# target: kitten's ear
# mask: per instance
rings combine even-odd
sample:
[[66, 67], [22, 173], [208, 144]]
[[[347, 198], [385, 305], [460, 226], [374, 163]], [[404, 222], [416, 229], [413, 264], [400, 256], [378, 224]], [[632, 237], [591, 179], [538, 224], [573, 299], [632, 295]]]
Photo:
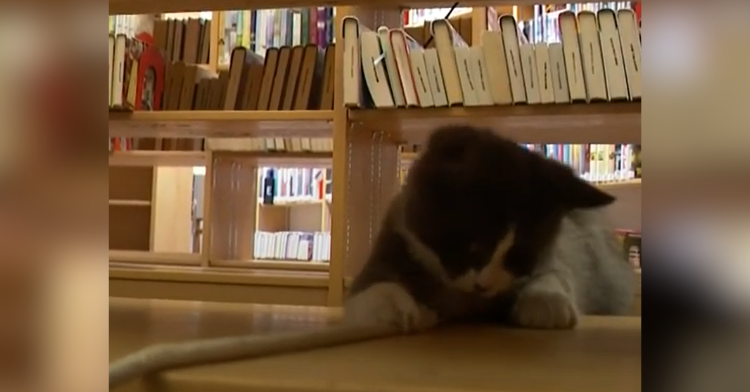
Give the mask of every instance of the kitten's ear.
[[558, 162], [538, 156], [535, 165], [536, 171], [535, 176], [539, 186], [540, 196], [546, 198], [550, 199], [561, 207], [566, 210], [592, 208], [608, 206], [616, 200], [613, 196], [602, 191], [597, 187], [584, 180], [574, 173], [572, 169]]

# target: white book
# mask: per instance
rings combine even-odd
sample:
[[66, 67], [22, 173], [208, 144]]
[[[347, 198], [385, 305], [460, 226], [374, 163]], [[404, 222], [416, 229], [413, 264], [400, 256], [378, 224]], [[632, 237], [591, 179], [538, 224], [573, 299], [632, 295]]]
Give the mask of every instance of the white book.
[[570, 11], [564, 11], [559, 15], [558, 20], [566, 70], [570, 98], [571, 102], [584, 101], [587, 99], [586, 89], [582, 66], [581, 53], [579, 42], [577, 20], [576, 15]]
[[640, 100], [642, 95], [641, 86], [641, 45], [640, 34], [635, 13], [630, 9], [620, 9], [617, 14], [621, 45], [623, 53], [623, 58], [630, 95], [632, 100]]
[[565, 65], [563, 48], [561, 43], [551, 43], [548, 47], [551, 68], [553, 88], [554, 98], [554, 102], [558, 104], [570, 103], [569, 87], [568, 86], [566, 69]]
[[123, 105], [125, 66], [125, 61], [127, 42], [127, 37], [123, 34], [118, 34], [115, 39], [113, 59], [113, 78], [111, 98], [111, 106], [118, 107]]
[[113, 34], [109, 34], [108, 46], [109, 56], [109, 67], [108, 76], [109, 92], [108, 105], [112, 106], [112, 98], [113, 76], [114, 63], [115, 41], [115, 37]]
[[486, 30], [482, 32], [481, 41], [481, 46], [485, 63], [487, 68], [487, 78], [489, 82], [489, 88], [493, 101], [495, 105], [508, 105], [513, 103], [510, 82], [503, 40], [502, 31], [488, 31]]
[[588, 102], [597, 101], [608, 101], [608, 96], [602, 56], [602, 52], [599, 35], [599, 31], [596, 14], [591, 11], [582, 11], [578, 13], [579, 39], [582, 55], [583, 72]]
[[511, 15], [504, 15], [499, 18], [499, 22], [503, 39], [506, 61], [507, 63], [512, 101], [515, 104], [527, 103], [527, 98], [522, 69], [519, 39], [518, 28], [515, 18]]
[[471, 75], [472, 64], [471, 51], [469, 47], [456, 47], [454, 51], [458, 70], [461, 89], [463, 97], [463, 102], [464, 106], [479, 106], [479, 100], [475, 88], [473, 79]]
[[[293, 31], [292, 42], [292, 46], [296, 46], [301, 45], [301, 34], [302, 30], [299, 28], [301, 25], [301, 13], [296, 12], [292, 14], [293, 25], [295, 28], [290, 29]], [[284, 31], [289, 31], [287, 30], [281, 30]]]
[[417, 107], [421, 106], [417, 92], [409, 54], [410, 46], [409, 41], [411, 37], [402, 29], [390, 29], [389, 34], [390, 41], [393, 51], [400, 83], [405, 97], [405, 103], [407, 107]]
[[359, 21], [356, 17], [350, 16], [345, 16], [342, 21], [343, 53], [343, 84], [344, 86], [343, 99], [345, 107], [361, 107], [364, 103], [362, 97], [362, 72], [360, 48], [360, 26]]
[[373, 104], [377, 108], [393, 108], [395, 105], [386, 73], [385, 66], [383, 61], [378, 61], [382, 55], [380, 40], [377, 33], [368, 29], [360, 24], [360, 44], [362, 72], [368, 92]]
[[430, 86], [435, 107], [446, 107], [448, 104], [442, 73], [437, 52], [435, 48], [428, 48], [424, 50], [424, 57]]
[[488, 79], [488, 72], [487, 65], [485, 61], [484, 53], [481, 46], [474, 46], [469, 49], [471, 62], [470, 75], [471, 76], [476, 97], [477, 97], [478, 105], [483, 106], [490, 106], [494, 105], [494, 102], [492, 94], [490, 90], [490, 83]]
[[439, 19], [432, 22], [431, 26], [434, 43], [436, 48], [443, 77], [447, 99], [449, 106], [464, 104], [463, 92], [459, 76], [459, 69], [457, 65], [455, 49], [461, 47], [466, 48], [468, 46], [447, 19]]
[[529, 104], [540, 104], [541, 102], [539, 90], [538, 69], [533, 44], [527, 43], [519, 45], [519, 49], [521, 60], [521, 65], [527, 102]]
[[395, 105], [399, 107], [405, 107], [405, 101], [404, 92], [400, 81], [394, 53], [390, 40], [390, 32], [389, 27], [381, 26], [377, 31], [383, 54], [383, 59]]
[[554, 89], [552, 75], [553, 74], [550, 63], [549, 50], [547, 43], [539, 43], [535, 45], [534, 50], [536, 58], [537, 72], [538, 78], [540, 103], [544, 104], [555, 103]]
[[597, 14], [600, 33], [600, 40], [602, 48], [602, 54], [608, 92], [610, 100], [630, 100], [630, 95], [628, 89], [619, 31], [617, 25], [617, 19], [616, 12], [611, 9], [600, 9]]
[[434, 107], [432, 92], [429, 82], [429, 77], [427, 72], [427, 68], [424, 55], [424, 50], [420, 47], [416, 47], [410, 50], [409, 54], [412, 74], [415, 88], [420, 106], [423, 107]]

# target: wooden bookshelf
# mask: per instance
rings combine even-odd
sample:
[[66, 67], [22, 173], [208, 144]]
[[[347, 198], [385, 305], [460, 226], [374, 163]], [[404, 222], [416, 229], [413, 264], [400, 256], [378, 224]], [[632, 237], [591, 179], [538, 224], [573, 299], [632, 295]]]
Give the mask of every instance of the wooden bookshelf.
[[403, 109], [349, 110], [349, 119], [358, 128], [372, 130], [384, 130], [395, 142], [419, 144], [425, 141], [431, 131], [440, 126], [462, 124], [492, 128], [502, 135], [521, 143], [566, 143], [575, 144], [598, 143], [603, 144], [640, 143], [641, 139], [640, 126], [641, 106], [639, 102], [617, 103], [554, 105], [536, 105]]
[[[110, 194], [110, 210], [126, 224], [111, 226], [109, 235], [132, 236], [133, 247], [111, 251], [110, 287], [112, 296], [331, 306], [341, 306], [344, 296], [344, 282], [356, 274], [366, 258], [388, 201], [399, 188], [399, 143], [421, 144], [435, 127], [450, 124], [466, 124], [489, 127], [518, 142], [540, 144], [612, 144], [641, 142], [641, 103], [613, 103], [376, 110], [349, 110], [343, 106], [343, 51], [337, 49], [333, 111], [191, 111], [123, 112], [109, 114], [109, 135], [140, 138], [206, 138], [223, 139], [255, 137], [321, 137], [333, 139], [334, 152], [320, 153], [232, 151], [232, 146], [203, 152], [181, 151], [126, 152], [110, 154], [111, 179], [121, 188], [137, 194]], [[153, 234], [162, 230], [175, 231], [178, 225], [166, 217], [158, 230], [151, 219], [165, 204], [153, 195], [155, 174], [163, 168], [182, 169], [205, 167], [201, 204], [202, 234], [199, 253], [153, 252]], [[251, 238], [253, 223], [286, 228], [292, 214], [316, 216], [312, 223], [330, 230], [332, 239], [330, 264], [275, 260], [254, 260], [250, 244], [238, 244], [238, 239]], [[260, 166], [287, 167], [332, 167], [334, 181], [332, 200], [264, 206], [256, 203], [258, 195], [257, 177]], [[317, 6], [319, 2], [304, 0], [180, 0], [109, 0], [109, 14], [150, 14], [187, 11], [212, 11]], [[454, 2], [438, 0], [382, 0], [374, 6], [362, 0], [332, 0], [325, 5], [337, 7], [335, 25], [340, 26], [344, 16], [356, 16], [368, 27], [400, 27], [403, 8], [450, 7]], [[640, 180], [599, 185], [619, 198], [616, 213], [633, 218], [629, 222], [640, 226]], [[487, 6], [527, 6], [538, 3], [525, 0], [463, 1], [460, 6], [473, 6], [471, 35], [475, 43], [487, 27]], [[143, 171], [136, 176], [116, 174], [124, 169]], [[183, 207], [181, 215], [161, 214], [182, 219], [191, 213]], [[336, 29], [336, 42], [342, 42], [341, 29]], [[219, 42], [218, 28], [210, 38]], [[416, 156], [406, 154], [404, 163]], [[136, 186], [127, 185], [134, 181], [142, 181]]]

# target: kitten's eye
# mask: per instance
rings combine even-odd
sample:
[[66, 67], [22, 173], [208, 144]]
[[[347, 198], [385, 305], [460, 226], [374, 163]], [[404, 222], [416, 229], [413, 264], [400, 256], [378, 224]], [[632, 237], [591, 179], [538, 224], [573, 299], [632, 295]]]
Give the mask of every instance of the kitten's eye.
[[472, 243], [469, 248], [470, 252], [474, 253], [478, 253], [481, 251], [482, 247], [480, 243], [476, 242], [474, 243]]

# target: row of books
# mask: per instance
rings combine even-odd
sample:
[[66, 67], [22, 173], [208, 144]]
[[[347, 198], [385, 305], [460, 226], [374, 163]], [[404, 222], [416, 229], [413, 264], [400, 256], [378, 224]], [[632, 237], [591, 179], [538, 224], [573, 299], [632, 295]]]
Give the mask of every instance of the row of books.
[[468, 46], [448, 19], [437, 19], [430, 24], [435, 48], [423, 48], [403, 29], [379, 28], [375, 31], [370, 30], [355, 17], [346, 17], [343, 22], [344, 80], [344, 101], [347, 107], [375, 107], [379, 108], [410, 107], [481, 106], [522, 104], [540, 104], [628, 100], [641, 100], [641, 42], [634, 12], [629, 9], [603, 9], [597, 12], [582, 11], [577, 14], [570, 11], [561, 12], [559, 16], [561, 42], [532, 44], [526, 39], [512, 15], [503, 15], [498, 20], [499, 30], [483, 32], [481, 45]]
[[283, 168], [261, 167], [259, 173], [259, 202], [266, 205], [321, 201], [325, 199], [331, 200], [332, 192], [332, 170], [319, 168]]
[[284, 46], [296, 46], [312, 44], [317, 45], [323, 48], [334, 41], [334, 33], [335, 7], [310, 7], [310, 8], [228, 11], [223, 12], [224, 24], [223, 40], [219, 43], [222, 48], [219, 55], [219, 65], [228, 65], [231, 60], [231, 49], [240, 46], [245, 47], [264, 57], [268, 48], [278, 48]]
[[254, 236], [254, 245], [253, 254], [254, 259], [259, 260], [298, 261], [307, 261], [323, 263], [330, 261], [331, 241], [331, 237], [329, 232], [268, 232], [257, 231]]
[[152, 36], [154, 40], [149, 43], [154, 45], [161, 50], [164, 55], [165, 61], [169, 62], [174, 61], [182, 61], [194, 64], [208, 64], [211, 44], [211, 20], [200, 18], [176, 19], [178, 18], [168, 18], [154, 20]]
[[[521, 144], [525, 148], [539, 153], [547, 157], [561, 162], [569, 166], [585, 180], [597, 183], [613, 183], [627, 181], [642, 177], [641, 146], [630, 144]], [[400, 174], [402, 183], [408, 171], [408, 164], [402, 165]], [[410, 152], [418, 152], [417, 148], [409, 147]]]
[[[233, 50], [229, 70], [223, 70], [216, 73], [203, 66], [180, 61], [168, 63], [164, 59], [163, 52], [156, 47], [122, 35], [110, 36], [110, 108], [130, 108], [138, 110], [330, 110], [333, 106], [335, 45], [331, 44], [324, 50], [313, 44], [267, 49], [265, 58], [241, 46]], [[201, 139], [177, 139], [163, 140], [150, 138], [137, 140], [125, 139], [115, 143], [119, 149], [159, 150], [203, 150], [205, 146]]]
[[123, 35], [131, 39], [136, 38], [150, 45], [155, 45], [163, 51], [166, 61], [185, 61], [189, 63], [208, 64], [211, 45], [211, 12], [201, 12], [199, 13], [182, 13], [164, 14], [160, 17], [152, 15], [118, 15], [109, 17], [109, 33], [114, 36]]
[[591, 182], [602, 183], [625, 181], [641, 177], [640, 145], [626, 144], [522, 144], [528, 149], [539, 153], [547, 157], [561, 162], [571, 167], [583, 178]]
[[570, 11], [577, 14], [582, 11], [597, 12], [604, 9], [610, 9], [618, 11], [621, 9], [633, 9], [633, 2], [594, 2], [590, 3], [578, 3], [562, 4], [556, 7], [551, 8], [544, 5], [534, 5], [534, 17], [529, 20], [525, 20], [519, 23], [521, 29], [530, 42], [534, 43], [547, 42], [545, 43], [557, 42], [561, 42], [560, 29], [558, 21], [559, 15], [565, 11]]

